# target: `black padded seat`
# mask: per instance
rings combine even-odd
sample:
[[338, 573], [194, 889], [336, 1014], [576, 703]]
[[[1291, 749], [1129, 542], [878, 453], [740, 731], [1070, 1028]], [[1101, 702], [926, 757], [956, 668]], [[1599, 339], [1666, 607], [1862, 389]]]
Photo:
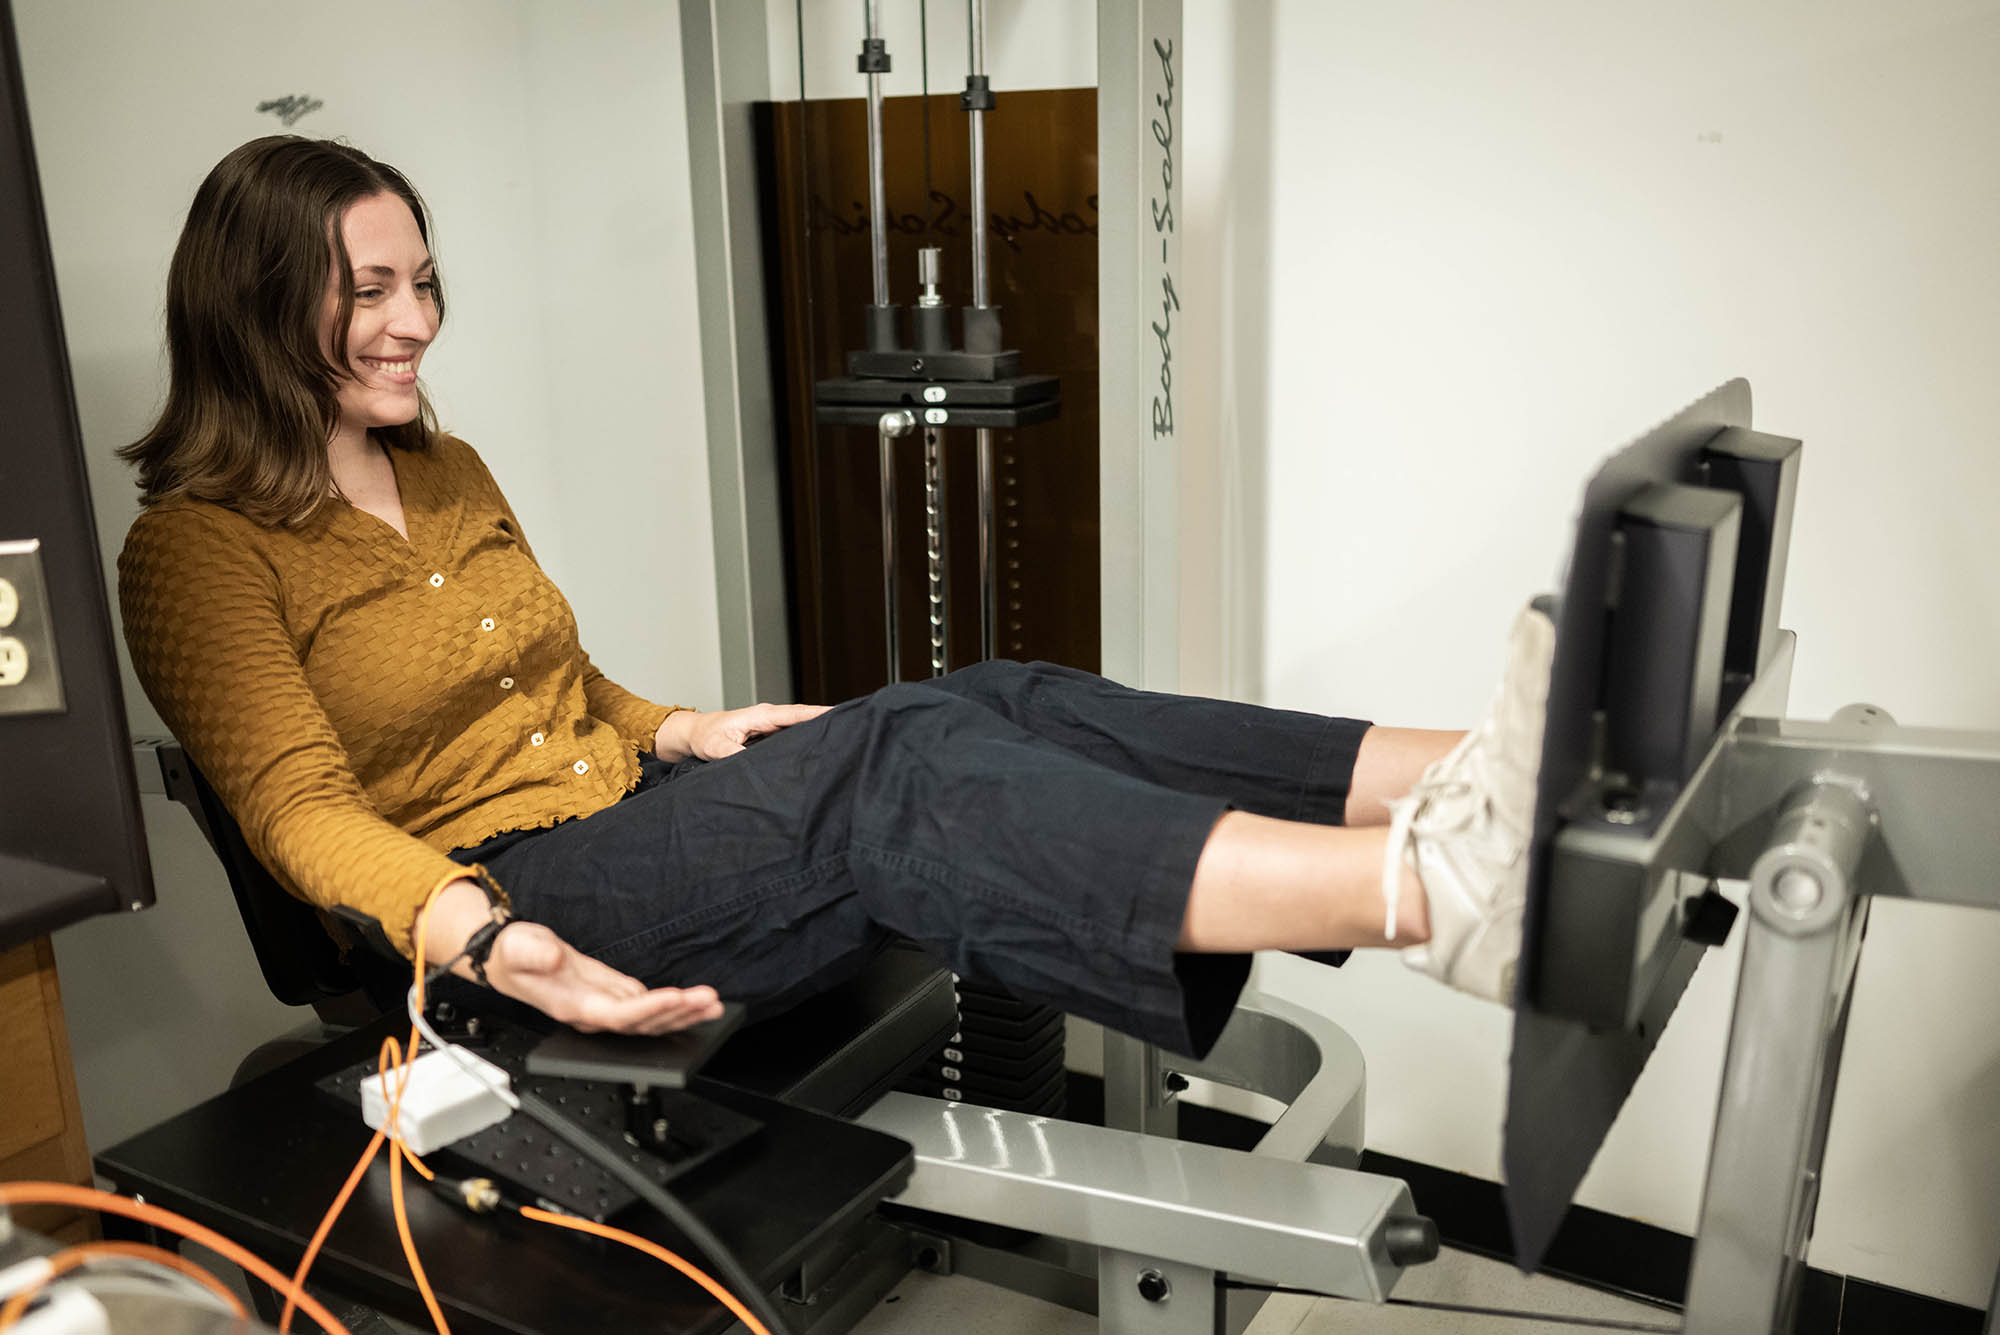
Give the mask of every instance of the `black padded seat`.
[[958, 1025], [959, 1015], [953, 977], [915, 947], [897, 946], [884, 951], [860, 973], [782, 1014], [751, 1024], [731, 1037], [701, 1071], [701, 1076], [800, 1106], [838, 1116], [854, 1116], [911, 1073], [948, 1042]]

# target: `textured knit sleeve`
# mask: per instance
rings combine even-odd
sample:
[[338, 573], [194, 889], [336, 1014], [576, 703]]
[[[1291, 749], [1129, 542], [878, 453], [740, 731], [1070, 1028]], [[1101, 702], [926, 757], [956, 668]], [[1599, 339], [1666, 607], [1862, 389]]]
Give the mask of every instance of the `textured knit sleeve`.
[[171, 507], [144, 513], [134, 524], [119, 560], [119, 584], [125, 636], [138, 677], [157, 709], [236, 819], [254, 855], [293, 893], [321, 907], [346, 906], [375, 918], [398, 951], [411, 956], [414, 917], [437, 887], [472, 872], [379, 816], [350, 770], [346, 752], [309, 684], [282, 615], [281, 582], [263, 555], [224, 520], [198, 511]]
[[587, 654], [582, 654], [583, 686], [591, 715], [609, 724], [636, 749], [649, 752], [653, 750], [659, 728], [672, 710], [629, 691], [606, 677], [590, 660]]
[[[605, 676], [579, 647], [584, 694], [591, 716], [607, 723], [637, 750], [652, 751], [659, 726], [673, 710], [630, 691]], [[499, 506], [514, 534], [532, 560], [533, 553], [521, 524], [489, 470], [470, 447], [457, 442], [490, 490], [491, 498]]]

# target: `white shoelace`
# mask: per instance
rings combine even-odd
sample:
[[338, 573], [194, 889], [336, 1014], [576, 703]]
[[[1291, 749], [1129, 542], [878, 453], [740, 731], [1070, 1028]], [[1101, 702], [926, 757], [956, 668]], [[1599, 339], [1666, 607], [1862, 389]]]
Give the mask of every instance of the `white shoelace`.
[[[1428, 819], [1423, 827], [1426, 834], [1440, 835], [1472, 829], [1476, 824], [1493, 822], [1491, 759], [1492, 739], [1483, 729], [1475, 732], [1433, 767], [1438, 773], [1425, 773], [1404, 798], [1392, 800], [1387, 852], [1383, 862], [1382, 891], [1385, 904], [1385, 940], [1396, 941], [1398, 911], [1401, 895], [1401, 871], [1420, 817], [1434, 817], [1436, 807], [1460, 810], [1451, 820]], [[1476, 793], [1483, 795], [1476, 804], [1437, 801]], [[1408, 859], [1415, 872], [1415, 858]]]

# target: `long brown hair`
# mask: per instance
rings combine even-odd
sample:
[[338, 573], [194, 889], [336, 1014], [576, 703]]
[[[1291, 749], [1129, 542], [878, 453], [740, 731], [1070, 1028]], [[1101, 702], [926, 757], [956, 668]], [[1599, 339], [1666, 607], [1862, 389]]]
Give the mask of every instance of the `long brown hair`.
[[[170, 377], [166, 403], [153, 429], [118, 454], [137, 466], [144, 503], [184, 494], [220, 503], [266, 525], [299, 525], [310, 519], [333, 491], [326, 447], [339, 421], [337, 394], [346, 372], [346, 333], [353, 310], [354, 284], [339, 222], [348, 205], [377, 194], [392, 193], [407, 203], [428, 246], [429, 216], [421, 199], [400, 172], [343, 143], [278, 134], [248, 142], [221, 159], [197, 190], [170, 266], [165, 310]], [[386, 446], [417, 451], [428, 449], [436, 431], [434, 410], [419, 390], [420, 414], [407, 425], [370, 430]], [[335, 363], [319, 342], [320, 317], [330, 269], [338, 284]], [[439, 319], [443, 314], [442, 288], [433, 288]]]

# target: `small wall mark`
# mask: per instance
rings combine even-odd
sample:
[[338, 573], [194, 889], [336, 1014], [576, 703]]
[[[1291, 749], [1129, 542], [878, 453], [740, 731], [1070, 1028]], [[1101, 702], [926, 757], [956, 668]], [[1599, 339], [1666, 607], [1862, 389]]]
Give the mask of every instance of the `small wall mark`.
[[301, 118], [324, 105], [322, 100], [306, 95], [293, 95], [261, 102], [256, 106], [259, 114], [275, 114], [287, 128], [294, 126]]

